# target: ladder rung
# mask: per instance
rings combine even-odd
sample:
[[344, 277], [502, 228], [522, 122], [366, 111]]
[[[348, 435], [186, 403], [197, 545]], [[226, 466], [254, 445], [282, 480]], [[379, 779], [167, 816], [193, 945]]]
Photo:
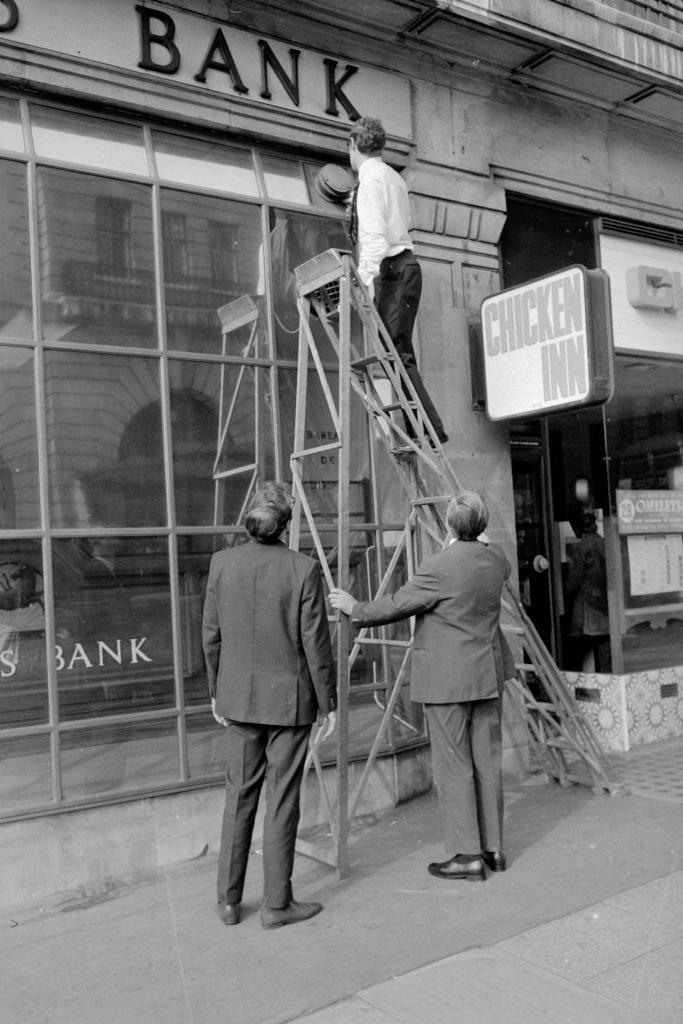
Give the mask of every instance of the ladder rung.
[[354, 370], [363, 370], [369, 366], [380, 364], [386, 362], [395, 361], [398, 357], [391, 353], [387, 353], [381, 356], [374, 354], [362, 357], [351, 362], [351, 368]]
[[398, 446], [391, 449], [391, 454], [403, 456], [404, 455], [413, 455], [413, 456], [417, 454], [417, 450], [411, 446], [406, 445], [404, 446]]

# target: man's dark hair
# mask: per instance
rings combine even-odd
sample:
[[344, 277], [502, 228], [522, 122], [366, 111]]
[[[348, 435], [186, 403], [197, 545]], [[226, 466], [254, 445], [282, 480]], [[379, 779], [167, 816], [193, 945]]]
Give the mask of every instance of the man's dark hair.
[[380, 121], [376, 118], [362, 117], [352, 126], [348, 138], [353, 139], [359, 152], [364, 154], [379, 155], [385, 146], [386, 138], [385, 131]]
[[245, 526], [251, 537], [263, 543], [273, 542], [277, 540], [291, 519], [293, 504], [293, 500], [290, 491], [282, 485], [274, 481], [265, 481], [254, 495], [245, 519]]

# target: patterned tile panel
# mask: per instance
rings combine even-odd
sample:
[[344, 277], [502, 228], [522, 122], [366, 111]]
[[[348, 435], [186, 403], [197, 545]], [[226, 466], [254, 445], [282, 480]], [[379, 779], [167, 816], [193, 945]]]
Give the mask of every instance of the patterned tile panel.
[[565, 673], [566, 681], [574, 693], [580, 712], [593, 727], [606, 751], [626, 751], [646, 744], [683, 736], [683, 665], [663, 669], [620, 675]]

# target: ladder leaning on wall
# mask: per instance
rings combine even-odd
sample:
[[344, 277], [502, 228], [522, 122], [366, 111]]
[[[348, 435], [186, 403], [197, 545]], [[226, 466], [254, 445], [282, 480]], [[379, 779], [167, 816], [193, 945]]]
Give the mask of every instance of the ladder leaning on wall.
[[[399, 356], [378, 315], [349, 254], [331, 248], [296, 268], [299, 318], [298, 370], [293, 450], [290, 461], [296, 504], [290, 532], [290, 547], [315, 548], [328, 587], [350, 588], [351, 530], [363, 532], [363, 524], [350, 521], [351, 451], [356, 440], [353, 435], [352, 396], [359, 400], [366, 413], [370, 468], [374, 471], [376, 445], [384, 447], [405, 490], [409, 511], [391, 558], [383, 559], [382, 510], [373, 485], [374, 512], [378, 541], [377, 586], [370, 600], [385, 593], [402, 558], [410, 575], [425, 555], [442, 548], [447, 536], [445, 510], [448, 500], [461, 488]], [[338, 718], [335, 782], [323, 772], [317, 736], [312, 741], [307, 764], [307, 779], [314, 770], [329, 825], [328, 838], [322, 843], [298, 839], [298, 850], [335, 866], [343, 877], [348, 871], [349, 830], [384, 740], [399, 714], [400, 691], [408, 676], [412, 638], [405, 640], [388, 635], [384, 627], [362, 629], [354, 634], [348, 617], [341, 615], [330, 620], [336, 643]], [[522, 650], [518, 679], [507, 683], [509, 696], [523, 710], [531, 743], [544, 770], [561, 784], [588, 783], [599, 792], [615, 792], [603, 751], [590, 725], [578, 713], [571, 692], [510, 585], [505, 588], [501, 623], [515, 650]], [[372, 650], [384, 670], [384, 678], [353, 688], [370, 690], [383, 712], [362, 771], [354, 764], [354, 788], [351, 792], [349, 717], [350, 673], [362, 650]], [[311, 479], [311, 461], [322, 457], [336, 465], [336, 521], [324, 536], [305, 484]], [[310, 374], [322, 392], [333, 429], [321, 444], [311, 428]], [[337, 375], [336, 396], [331, 383], [330, 360]], [[337, 534], [329, 544], [331, 528]]]

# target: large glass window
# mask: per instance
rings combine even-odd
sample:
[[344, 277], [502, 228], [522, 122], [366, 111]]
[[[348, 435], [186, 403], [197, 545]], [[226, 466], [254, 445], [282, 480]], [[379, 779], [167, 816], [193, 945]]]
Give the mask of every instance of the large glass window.
[[549, 451], [554, 464], [563, 468], [554, 481], [554, 510], [560, 545], [564, 606], [562, 664], [567, 669], [632, 672], [681, 664], [683, 648], [683, 544], [674, 515], [670, 531], [646, 532], [631, 539], [620, 530], [619, 497], [654, 492], [653, 500], [679, 499], [683, 488], [683, 362], [670, 360], [657, 360], [617, 356], [615, 397], [605, 408], [552, 418]]
[[172, 705], [175, 700], [167, 543], [160, 539], [98, 534], [85, 537], [54, 540], [52, 549], [56, 638], [55, 659], [61, 718], [92, 717]]
[[50, 168], [40, 168], [38, 174], [39, 245], [43, 337], [50, 341], [103, 345], [152, 347], [156, 345], [156, 318], [151, 190], [149, 186]]
[[48, 722], [48, 693], [46, 667], [44, 577], [41, 543], [27, 539], [0, 540], [0, 729], [22, 727]]
[[25, 147], [21, 117], [20, 107], [18, 102], [5, 97], [0, 97], [0, 149], [16, 152], [22, 152]]
[[63, 110], [36, 105], [31, 108], [32, 137], [35, 151], [39, 156], [69, 163], [138, 175], [148, 175], [148, 162], [141, 128]]
[[[3, 761], [0, 804], [11, 815], [218, 779], [222, 770], [222, 735], [210, 714], [201, 638], [201, 619], [210, 558], [216, 550], [245, 542], [244, 513], [257, 480], [289, 477], [297, 395], [298, 315], [294, 269], [327, 248], [346, 248], [345, 210], [311, 195], [317, 166], [281, 152], [268, 153], [27, 101], [0, 97], [0, 227], [5, 242], [0, 253], [0, 754]], [[351, 411], [358, 426], [352, 457], [353, 581], [359, 593], [375, 587], [400, 538], [406, 506], [402, 490], [354, 394]], [[374, 739], [391, 681], [401, 669], [401, 650], [379, 645], [354, 659], [351, 751], [362, 756]], [[324, 551], [333, 559], [337, 537], [334, 451], [305, 467], [306, 492], [319, 520]], [[403, 671], [401, 695], [381, 749], [424, 739], [423, 723], [407, 692], [409, 673]], [[312, 361], [306, 428], [309, 434], [334, 444], [334, 424]], [[333, 393], [337, 390], [336, 357], [325, 326], [313, 316], [312, 329]], [[304, 523], [300, 547], [318, 554]], [[30, 126], [32, 144], [25, 147], [22, 123]], [[373, 473], [379, 465], [379, 494], [373, 495]], [[335, 758], [334, 741], [323, 754]]]
[[[270, 242], [272, 277], [271, 284], [274, 310], [277, 353], [281, 359], [296, 359], [298, 348], [298, 316], [295, 268], [329, 248], [344, 249], [347, 245], [343, 223], [287, 210], [272, 210], [270, 216]], [[321, 344], [323, 357], [329, 345], [324, 330], [320, 324], [312, 323], [313, 329]]]
[[50, 496], [53, 525], [64, 528], [159, 526], [166, 522], [161, 423], [159, 365], [156, 360], [72, 351], [49, 350], [45, 355], [45, 411], [49, 450]]
[[217, 309], [244, 296], [254, 296], [258, 289], [262, 235], [259, 207], [222, 199], [168, 190], [164, 190], [161, 199], [166, 321], [169, 347], [213, 354], [220, 350], [221, 334]]
[[33, 324], [26, 179], [26, 168], [24, 164], [7, 160], [0, 160], [0, 236], [2, 240], [0, 247], [0, 338], [31, 338], [33, 334]]
[[217, 368], [205, 363], [174, 360], [169, 363], [171, 386], [171, 420], [172, 424], [176, 519], [181, 526], [218, 525], [235, 526], [243, 521], [244, 507], [255, 473], [263, 480], [274, 474], [273, 426], [268, 372], [258, 366], [224, 364]]
[[253, 158], [251, 151], [154, 131], [153, 136], [155, 158], [158, 176], [168, 181], [221, 193], [232, 193], [256, 198], [259, 193]]
[[0, 529], [27, 529], [39, 526], [41, 521], [36, 421], [35, 363], [33, 349], [0, 344]]

